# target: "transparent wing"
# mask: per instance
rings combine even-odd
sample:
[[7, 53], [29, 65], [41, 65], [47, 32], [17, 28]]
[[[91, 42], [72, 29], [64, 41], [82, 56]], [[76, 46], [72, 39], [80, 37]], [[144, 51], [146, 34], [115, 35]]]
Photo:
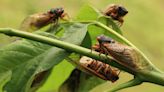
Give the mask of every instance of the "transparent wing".
[[21, 22], [20, 30], [31, 32], [32, 32], [42, 27], [47, 25], [53, 21], [51, 16], [47, 13], [39, 13], [31, 15], [24, 19], [22, 23]]

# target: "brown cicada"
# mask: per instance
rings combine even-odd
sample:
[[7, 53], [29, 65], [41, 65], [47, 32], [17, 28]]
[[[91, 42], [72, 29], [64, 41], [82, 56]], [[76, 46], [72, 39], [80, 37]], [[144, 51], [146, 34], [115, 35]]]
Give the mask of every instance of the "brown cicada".
[[119, 23], [120, 21], [120, 25], [121, 27], [124, 21], [123, 18], [128, 12], [126, 8], [121, 5], [113, 4], [111, 4], [111, 6], [110, 4], [104, 12], [103, 11], [104, 15], [109, 16], [113, 19], [118, 21]]
[[93, 47], [96, 50], [94, 51], [98, 51], [104, 53], [104, 54], [112, 56], [117, 62], [132, 69], [138, 68], [137, 67], [137, 63], [139, 60], [139, 58], [136, 51], [131, 47], [120, 43], [114, 40], [113, 39], [103, 35], [101, 35], [97, 37], [97, 39], [99, 43], [99, 46], [98, 44]]
[[38, 29], [47, 25], [51, 23], [57, 24], [55, 23], [57, 23], [59, 18], [63, 19], [64, 16], [68, 14], [64, 13], [64, 9], [62, 8], [53, 8], [51, 9], [45, 13], [38, 13], [31, 15], [25, 19], [21, 25], [21, 28], [19, 29], [26, 31], [30, 31]]
[[120, 72], [119, 71], [119, 70], [114, 68], [109, 65], [99, 61], [93, 59], [85, 56], [84, 56], [80, 59], [80, 63], [82, 67], [84, 70], [85, 71], [89, 73], [99, 77], [100, 78], [104, 80], [108, 80], [112, 82], [114, 82], [118, 80], [119, 78], [119, 76], [118, 76]]

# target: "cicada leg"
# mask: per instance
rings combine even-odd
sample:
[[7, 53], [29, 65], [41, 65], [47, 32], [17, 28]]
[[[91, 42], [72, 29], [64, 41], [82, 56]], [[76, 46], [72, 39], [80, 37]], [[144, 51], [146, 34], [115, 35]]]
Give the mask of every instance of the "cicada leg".
[[116, 68], [113, 68], [114, 71], [116, 71], [118, 76], [120, 75], [121, 72], [122, 71]]
[[[62, 20], [64, 20], [64, 21], [68, 21], [71, 19], [70, 16], [68, 15], [68, 13], [64, 13], [61, 15], [61, 17], [60, 17]], [[65, 16], [67, 16], [65, 17]], [[66, 18], [66, 17], [68, 17]]]
[[[95, 45], [91, 47], [91, 54], [93, 50], [97, 51], [95, 50], [99, 49], [99, 44], [95, 44]], [[99, 51], [98, 50], [98, 52], [99, 52]]]
[[118, 20], [117, 26], [118, 25], [120, 28], [122, 26], [124, 21], [122, 17], [121, 16]]
[[55, 27], [58, 25], [58, 19], [54, 19], [56, 20], [53, 19], [51, 20], [49, 21], [51, 21], [50, 26], [46, 31], [47, 32], [53, 32]]

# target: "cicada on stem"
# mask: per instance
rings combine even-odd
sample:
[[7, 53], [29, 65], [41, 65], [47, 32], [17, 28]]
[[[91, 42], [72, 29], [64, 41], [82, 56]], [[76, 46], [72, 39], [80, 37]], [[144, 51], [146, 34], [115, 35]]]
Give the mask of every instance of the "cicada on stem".
[[116, 62], [133, 70], [137, 69], [139, 68], [138, 64], [140, 57], [139, 57], [137, 52], [136, 51], [136, 50], [131, 47], [116, 41], [116, 40], [113, 39], [103, 35], [101, 35], [97, 37], [98, 44], [95, 46], [91, 48], [95, 49], [97, 51], [101, 52], [107, 55], [109, 55], [114, 58]]

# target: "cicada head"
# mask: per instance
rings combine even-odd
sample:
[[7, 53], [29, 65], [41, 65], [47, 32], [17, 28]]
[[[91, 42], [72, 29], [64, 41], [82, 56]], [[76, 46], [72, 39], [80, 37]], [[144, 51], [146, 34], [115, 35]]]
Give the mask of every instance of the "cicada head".
[[60, 7], [58, 8], [53, 8], [48, 12], [51, 14], [55, 16], [56, 18], [61, 17], [64, 12], [64, 9]]
[[108, 37], [104, 35], [101, 35], [97, 37], [97, 40], [101, 46], [102, 43], [114, 43], [114, 40], [113, 39]]

